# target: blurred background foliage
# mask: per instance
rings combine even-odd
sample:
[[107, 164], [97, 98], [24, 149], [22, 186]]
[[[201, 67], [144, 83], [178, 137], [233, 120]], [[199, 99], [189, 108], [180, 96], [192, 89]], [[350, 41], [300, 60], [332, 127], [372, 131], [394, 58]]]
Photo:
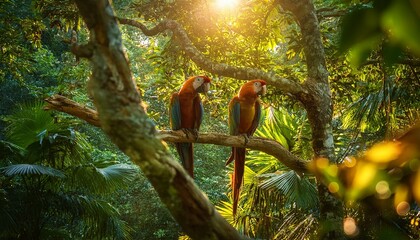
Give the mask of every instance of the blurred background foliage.
[[[86, 60], [76, 58], [70, 53], [69, 42], [75, 32], [81, 44], [87, 41], [88, 33], [72, 0], [35, 0], [5, 0], [0, 2], [0, 142], [1, 151], [0, 194], [0, 238], [17, 239], [79, 238], [168, 239], [186, 238], [143, 175], [107, 138], [100, 130], [65, 114], [43, 111], [41, 101], [52, 94], [60, 94], [93, 108], [87, 89], [90, 67]], [[417, 0], [314, 0], [325, 50], [334, 107], [333, 125], [336, 155], [343, 166], [334, 166], [327, 163], [315, 164], [315, 173], [323, 175], [330, 189], [351, 203], [346, 208], [347, 217], [343, 222], [344, 226], [357, 225], [360, 235], [349, 232], [348, 236], [362, 239], [419, 238], [419, 211], [413, 186], [418, 188], [418, 154], [405, 159], [401, 175], [390, 176], [389, 171], [397, 169], [398, 156], [381, 163], [365, 161], [364, 152], [378, 142], [398, 137], [419, 118], [420, 22], [420, 7]], [[195, 46], [211, 60], [236, 66], [258, 68], [302, 83], [307, 75], [299, 27], [290, 14], [284, 11], [276, 1], [237, 1], [235, 6], [222, 8], [218, 1], [166, 0], [113, 0], [112, 4], [118, 16], [135, 19], [151, 27], [166, 18], [175, 19], [184, 26]], [[224, 166], [231, 148], [218, 146], [195, 144], [196, 182], [226, 219], [246, 235], [262, 239], [300, 239], [310, 237], [317, 230], [319, 210], [315, 176], [291, 171], [277, 159], [260, 152], [250, 151], [246, 163], [245, 179], [236, 219], [231, 215], [230, 176], [232, 169]], [[195, 65], [178, 46], [178, 41], [169, 31], [154, 37], [146, 37], [137, 29], [121, 25], [123, 40], [134, 78], [148, 107], [148, 113], [159, 129], [168, 129], [167, 103], [171, 94], [191, 75], [206, 74], [212, 78], [211, 92], [203, 98], [205, 113], [201, 131], [227, 133], [227, 104], [243, 82], [205, 72]], [[276, 140], [291, 152], [308, 161], [312, 159], [311, 132], [305, 112], [297, 101], [270, 86], [268, 94], [263, 97], [264, 115], [256, 135]], [[398, 205], [405, 201], [410, 207], [405, 206], [403, 214], [398, 215]], [[353, 167], [346, 166], [351, 159], [357, 160]], [[389, 144], [383, 152], [398, 148]], [[370, 182], [362, 181], [367, 175], [374, 179]], [[170, 143], [170, 150], [176, 155]]]

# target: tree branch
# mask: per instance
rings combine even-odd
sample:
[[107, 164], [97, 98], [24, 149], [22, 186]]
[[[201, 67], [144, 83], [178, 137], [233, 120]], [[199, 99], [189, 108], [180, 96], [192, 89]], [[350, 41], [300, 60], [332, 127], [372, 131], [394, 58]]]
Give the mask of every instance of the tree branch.
[[97, 127], [101, 127], [97, 111], [87, 107], [79, 104], [63, 96], [59, 95], [54, 95], [43, 100], [49, 104], [43, 108], [46, 110], [55, 110], [69, 114], [85, 121], [92, 125]]
[[335, 7], [327, 7], [323, 8], [320, 8], [316, 10], [316, 14], [319, 22], [327, 18], [332, 18], [341, 17], [348, 13], [348, 11], [346, 10], [342, 10], [338, 9]]
[[[197, 140], [192, 136], [187, 136], [183, 131], [159, 130], [156, 138], [158, 138], [168, 142], [190, 142], [208, 144], [213, 144], [222, 146], [239, 147], [246, 147], [250, 149], [261, 151], [273, 156], [285, 165], [299, 173], [308, 173], [305, 161], [297, 157], [288, 151], [278, 142], [270, 139], [254, 137], [250, 137], [245, 146], [245, 140], [242, 136], [234, 136], [217, 133], [199, 133]], [[101, 127], [96, 111], [85, 106], [79, 104], [61, 95], [55, 95], [44, 100], [49, 104], [44, 108], [48, 110], [52, 109], [67, 113], [83, 120], [97, 127]]]
[[192, 136], [188, 138], [181, 130], [177, 131], [165, 130], [160, 130], [159, 132], [162, 140], [172, 142], [189, 142], [209, 144], [213, 144], [222, 146], [241, 147], [245, 147], [250, 149], [264, 152], [275, 157], [282, 163], [291, 169], [299, 173], [308, 173], [307, 167], [307, 163], [301, 159], [297, 157], [288, 151], [279, 143], [275, 140], [257, 137], [250, 137], [246, 144], [243, 136], [234, 136], [217, 133], [199, 133], [197, 141]]
[[134, 20], [121, 18], [117, 18], [120, 23], [138, 28], [147, 36], [153, 36], [163, 32], [169, 30], [179, 39], [179, 43], [182, 48], [187, 54], [198, 66], [207, 71], [216, 74], [237, 79], [249, 80], [254, 79], [265, 79], [269, 84], [274, 86], [286, 93], [298, 96], [306, 91], [300, 84], [291, 80], [277, 76], [275, 73], [271, 73], [265, 72], [259, 69], [237, 67], [222, 63], [216, 63], [210, 60], [197, 49], [191, 41], [187, 33], [177, 21], [173, 20], [164, 20], [149, 30], [144, 24]]

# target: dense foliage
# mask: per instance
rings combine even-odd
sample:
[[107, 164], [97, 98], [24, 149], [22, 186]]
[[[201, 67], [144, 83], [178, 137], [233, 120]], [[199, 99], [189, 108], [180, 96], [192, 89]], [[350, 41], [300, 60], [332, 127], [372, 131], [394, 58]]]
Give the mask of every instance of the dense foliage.
[[[87, 42], [88, 34], [72, 1], [53, 1], [49, 0], [25, 1], [6, 0], [0, 3], [0, 115], [1, 165], [0, 172], [0, 207], [1, 215], [0, 238], [25, 239], [82, 238], [175, 239], [183, 234], [145, 177], [106, 137], [100, 130], [68, 115], [44, 111], [39, 101], [54, 94], [60, 94], [91, 107], [93, 103], [86, 89], [90, 70], [87, 61], [74, 57], [70, 52], [70, 40], [76, 36], [81, 44]], [[420, 6], [414, 1], [403, 0], [347, 1], [315, 1], [325, 51], [334, 108], [333, 124], [336, 156], [339, 163], [358, 158], [377, 142], [396, 138], [419, 118], [420, 20]], [[134, 1], [112, 1], [117, 15], [138, 20], [150, 27], [167, 18], [177, 20], [185, 29], [194, 45], [208, 58], [215, 62], [270, 71], [301, 83], [306, 76], [305, 59], [300, 31], [292, 16], [281, 8], [277, 1], [238, 1], [236, 6], [223, 8], [214, 1]], [[245, 180], [240, 201], [240, 211], [236, 217], [232, 216], [232, 203], [229, 187], [231, 167], [224, 167], [230, 148], [196, 143], [196, 182], [227, 220], [241, 232], [252, 237], [266, 239], [295, 239], [309, 237], [318, 227], [319, 206], [315, 176], [293, 172], [272, 156], [251, 150], [246, 162]], [[177, 38], [168, 31], [157, 36], [147, 37], [138, 29], [121, 25], [125, 48], [134, 78], [148, 107], [148, 113], [159, 129], [168, 129], [167, 103], [172, 92], [176, 91], [189, 75], [208, 74], [212, 79], [212, 89], [203, 99], [205, 111], [201, 132], [227, 132], [227, 102], [237, 91], [242, 82], [203, 71], [183, 51]], [[409, 201], [411, 208], [403, 214], [394, 211], [391, 195], [401, 194], [401, 190], [393, 190], [395, 186], [419, 186], [401, 177], [397, 179], [384, 177], [389, 169], [384, 167], [373, 179], [371, 185], [356, 186], [369, 188], [368, 193], [356, 190], [346, 211], [348, 221], [358, 221], [362, 238], [418, 238], [418, 208], [413, 198]], [[256, 135], [276, 140], [288, 150], [306, 161], [312, 159], [311, 132], [306, 113], [295, 99], [269, 87], [269, 93], [263, 97], [264, 116]], [[337, 195], [342, 198], [356, 185], [349, 185], [335, 173], [335, 165], [313, 171], [327, 176], [328, 181], [343, 184]], [[375, 182], [389, 181], [388, 194], [375, 198]], [[370, 206], [378, 206], [379, 215], [374, 218]], [[377, 172], [376, 165], [369, 165], [365, 173]], [[416, 174], [408, 168], [405, 177]]]

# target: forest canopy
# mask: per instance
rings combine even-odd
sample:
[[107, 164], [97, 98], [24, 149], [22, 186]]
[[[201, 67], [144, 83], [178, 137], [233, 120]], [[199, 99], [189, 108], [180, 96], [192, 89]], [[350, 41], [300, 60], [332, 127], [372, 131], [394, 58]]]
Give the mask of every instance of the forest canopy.
[[[224, 0], [173, 0], [169, 1], [129, 0], [42, 0], [28, 1], [5, 0], [0, 3], [0, 149], [0, 238], [9, 239], [277, 239], [419, 239], [420, 167], [420, 101], [420, 3], [412, 0], [330, 0], [326, 1], [294, 0]], [[179, 107], [172, 96], [187, 85], [186, 81], [195, 77], [210, 83], [210, 88], [202, 88], [199, 126], [194, 129], [174, 128], [174, 108]], [[240, 96], [241, 87], [255, 79], [266, 91], [252, 108], [253, 131], [245, 132], [232, 126], [232, 117], [239, 112], [245, 115], [245, 105], [230, 105], [230, 100]], [[194, 178], [184, 168], [178, 147], [193, 142]], [[246, 148], [242, 179], [236, 184], [239, 161], [225, 165], [231, 153]]]

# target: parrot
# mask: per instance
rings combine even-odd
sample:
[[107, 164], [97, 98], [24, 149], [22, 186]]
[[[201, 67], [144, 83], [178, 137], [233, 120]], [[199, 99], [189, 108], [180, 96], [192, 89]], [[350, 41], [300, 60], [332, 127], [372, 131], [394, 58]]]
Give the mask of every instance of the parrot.
[[[230, 135], [243, 135], [245, 138], [245, 145], [248, 141], [248, 138], [254, 134], [261, 118], [261, 104], [258, 96], [266, 93], [266, 81], [258, 79], [247, 82], [241, 87], [237, 96], [233, 97], [229, 103], [229, 125]], [[243, 180], [245, 161], [245, 148], [237, 147], [232, 147], [231, 155], [227, 161], [226, 166], [234, 160], [234, 171], [231, 184], [233, 193], [233, 215], [236, 215], [237, 208], [240, 190]]]
[[[192, 133], [197, 139], [199, 129], [202, 121], [204, 110], [202, 102], [199, 93], [207, 93], [210, 88], [211, 79], [206, 76], [194, 76], [187, 79], [183, 84], [179, 92], [173, 93], [170, 99], [169, 112], [170, 125], [172, 130], [178, 130], [182, 129], [188, 138], [188, 132]], [[176, 148], [184, 167], [190, 176], [194, 179], [193, 150], [193, 143], [175, 143]]]

